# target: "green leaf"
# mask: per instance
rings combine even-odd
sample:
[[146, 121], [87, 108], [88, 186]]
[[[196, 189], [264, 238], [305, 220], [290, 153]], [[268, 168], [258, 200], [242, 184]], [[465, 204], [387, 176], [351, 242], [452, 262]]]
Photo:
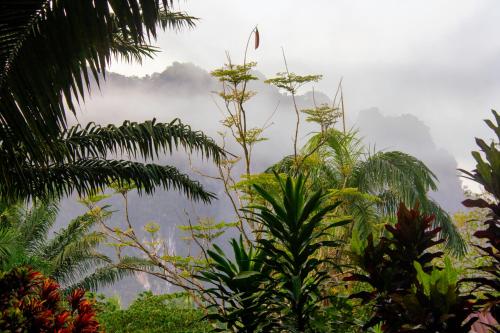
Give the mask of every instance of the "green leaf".
[[244, 280], [250, 278], [257, 277], [255, 276], [260, 276], [261, 274], [260, 272], [252, 271], [244, 271], [240, 272], [232, 279], [237, 280]]

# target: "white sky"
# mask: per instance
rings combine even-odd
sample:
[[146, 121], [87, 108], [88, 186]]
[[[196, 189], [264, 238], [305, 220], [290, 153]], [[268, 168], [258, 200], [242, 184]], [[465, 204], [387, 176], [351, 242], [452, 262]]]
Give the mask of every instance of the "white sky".
[[249, 58], [258, 62], [258, 70], [268, 76], [283, 70], [281, 47], [285, 48], [290, 69], [298, 74], [323, 74], [325, 79], [314, 87], [331, 96], [340, 77], [343, 75], [347, 109], [353, 120], [360, 110], [376, 106], [386, 115], [414, 114], [428, 125], [437, 144], [453, 153], [461, 167], [473, 168], [470, 150], [475, 148], [473, 136], [492, 137], [481, 120], [490, 116], [490, 109], [500, 106], [500, 0], [472, 0], [312, 0], [306, 1], [284, 0], [187, 0], [178, 2], [177, 7], [201, 19], [195, 29], [162, 33], [156, 43], [163, 51], [151, 60], [146, 60], [142, 66], [114, 63], [110, 70], [123, 74], [140, 76], [162, 71], [174, 61], [191, 62], [210, 71], [225, 61], [225, 50], [230, 51], [233, 61], [240, 62], [250, 30], [257, 24], [261, 34], [261, 48], [249, 51]]

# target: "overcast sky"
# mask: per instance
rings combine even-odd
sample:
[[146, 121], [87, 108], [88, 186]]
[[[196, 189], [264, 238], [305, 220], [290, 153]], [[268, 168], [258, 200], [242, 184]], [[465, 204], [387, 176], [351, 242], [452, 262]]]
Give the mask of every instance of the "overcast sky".
[[347, 112], [354, 121], [359, 111], [375, 107], [384, 115], [395, 116], [409, 113], [415, 115], [427, 125], [436, 144], [452, 153], [461, 167], [473, 168], [470, 150], [475, 148], [473, 136], [492, 137], [481, 120], [490, 116], [490, 109], [500, 106], [500, 1], [496, 0], [414, 0], [368, 0], [364, 1], [342, 0], [311, 0], [307, 1], [281, 0], [181, 0], [176, 6], [201, 19], [195, 28], [187, 31], [162, 33], [156, 43], [163, 51], [153, 59], [145, 61], [142, 66], [114, 63], [111, 70], [123, 74], [140, 76], [162, 71], [174, 61], [190, 62], [210, 71], [225, 61], [225, 51], [229, 51], [234, 62], [241, 60], [248, 35], [254, 26], [258, 25], [261, 35], [260, 49], [250, 51], [249, 58], [258, 62], [258, 70], [268, 76], [283, 70], [281, 47], [285, 49], [290, 70], [299, 74], [314, 73], [324, 74], [324, 79], [315, 88], [332, 96], [339, 78], [343, 76]]

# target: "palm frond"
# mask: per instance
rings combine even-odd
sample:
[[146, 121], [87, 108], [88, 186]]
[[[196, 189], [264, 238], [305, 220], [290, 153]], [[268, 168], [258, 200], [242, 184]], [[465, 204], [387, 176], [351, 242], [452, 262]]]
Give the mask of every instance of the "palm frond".
[[208, 202], [215, 197], [212, 193], [205, 191], [200, 183], [191, 179], [186, 175], [179, 172], [175, 167], [152, 164], [144, 164], [136, 162], [120, 160], [83, 159], [68, 163], [54, 165], [45, 168], [33, 166], [25, 167], [23, 174], [10, 174], [10, 183], [0, 185], [0, 196], [4, 198], [24, 198], [43, 197], [49, 195], [58, 197], [71, 194], [74, 190], [81, 196], [95, 192], [114, 183], [122, 184], [133, 183], [137, 186], [139, 193], [152, 194], [158, 186], [167, 190], [172, 189], [182, 191], [190, 199]]
[[60, 230], [55, 237], [45, 243], [47, 244], [37, 255], [47, 261], [52, 270], [49, 274], [60, 283], [68, 283], [77, 281], [89, 271], [111, 261], [108, 257], [96, 251], [99, 245], [103, 243], [106, 239], [106, 235], [98, 231], [90, 231], [98, 220], [91, 214], [87, 213], [74, 219], [69, 223], [68, 227]]
[[37, 256], [44, 258], [52, 269], [49, 274], [60, 283], [69, 283], [80, 280], [87, 272], [111, 261], [108, 257], [95, 250], [106, 240], [106, 235], [98, 231], [90, 231], [98, 220], [91, 214], [87, 213], [72, 220], [67, 227], [59, 231], [54, 238], [50, 240]]
[[163, 29], [171, 29], [178, 30], [182, 28], [193, 28], [195, 25], [198, 18], [193, 16], [188, 15], [187, 13], [179, 12], [175, 12], [168, 10], [161, 10], [159, 18], [160, 24]]
[[18, 246], [19, 239], [19, 235], [14, 229], [0, 226], [0, 267], [2, 267], [5, 263], [12, 255]]
[[219, 162], [221, 157], [225, 154], [223, 149], [218, 146], [215, 142], [200, 131], [193, 131], [190, 126], [182, 124], [179, 119], [175, 119], [169, 123], [158, 123], [154, 120], [141, 123], [126, 121], [120, 126], [110, 125], [103, 127], [90, 122], [84, 129], [78, 125], [71, 128], [63, 134], [56, 144], [62, 148], [58, 149], [66, 160], [74, 160], [88, 158], [105, 158], [108, 153], [115, 154], [128, 154], [134, 157], [151, 158], [157, 158], [160, 153], [171, 153], [180, 146], [190, 152], [194, 150], [202, 153], [205, 158], [212, 158], [215, 162]]
[[96, 291], [101, 288], [111, 285], [115, 283], [123, 278], [134, 274], [134, 271], [127, 269], [122, 269], [112, 264], [108, 264], [110, 265], [103, 266], [96, 269], [93, 273], [86, 276], [77, 282], [69, 285], [65, 289], [65, 293], [75, 289], [80, 288], [85, 290]]
[[310, 152], [320, 145], [318, 152], [323, 160], [338, 178], [337, 181], [343, 187], [347, 186], [356, 167], [361, 160], [364, 147], [361, 140], [357, 136], [357, 132], [353, 131], [344, 133], [334, 129], [329, 129], [326, 133], [318, 134], [312, 138], [307, 144], [304, 149], [306, 153]]
[[24, 208], [18, 208], [20, 211], [21, 220], [17, 221], [17, 228], [22, 237], [23, 247], [25, 250], [27, 255], [30, 255], [37, 251], [40, 247], [44, 246], [44, 242], [46, 241], [50, 228], [54, 225], [58, 212], [59, 212], [57, 203], [54, 201], [42, 201], [38, 200], [33, 203], [31, 207], [27, 207], [27, 203]]
[[[79, 240], [87, 234], [87, 233], [98, 221], [92, 214], [86, 213], [70, 221], [67, 227], [59, 230], [55, 233], [55, 237], [47, 241], [45, 246], [40, 249], [39, 255], [49, 260], [53, 260], [66, 250], [64, 249], [72, 243]], [[89, 242], [85, 243], [88, 249]], [[93, 242], [93, 244], [97, 244], [99, 242]]]
[[[122, 31], [119, 27], [115, 26], [112, 40], [111, 41], [111, 53], [117, 58], [119, 57], [123, 60], [130, 62], [134, 61], [140, 64], [145, 57], [150, 58], [157, 52], [159, 51], [159, 48], [148, 44], [138, 43], [134, 38], [133, 34], [129, 33], [124, 35]], [[168, 29], [179, 30], [183, 28], [193, 28], [198, 18], [189, 15], [181, 12], [173, 12], [167, 9], [159, 11], [159, 25], [164, 29]]]
[[381, 215], [377, 213], [376, 205], [372, 202], [367, 200], [355, 200], [347, 206], [347, 214], [352, 216], [354, 225], [353, 226], [357, 231], [358, 235], [363, 239], [367, 239], [370, 234], [374, 233], [377, 223], [379, 223], [381, 219]]
[[433, 225], [435, 227], [440, 227], [441, 231], [440, 233], [441, 237], [445, 239], [445, 245], [447, 249], [451, 251], [454, 255], [461, 256], [465, 254], [467, 250], [467, 245], [465, 241], [461, 235], [449, 214], [444, 210], [433, 200], [429, 199], [430, 200], [425, 201], [420, 204], [421, 208], [425, 213], [434, 215], [435, 219]]
[[[301, 152], [303, 156], [307, 155], [311, 158], [310, 163], [303, 163], [301, 171], [309, 175], [310, 182], [316, 189], [340, 189], [348, 187], [356, 188], [361, 192], [380, 197], [376, 204], [359, 200], [349, 201], [346, 213], [353, 216], [358, 233], [362, 236], [368, 233], [376, 221], [375, 217], [395, 218], [398, 207], [401, 202], [408, 206], [414, 206], [416, 202], [420, 202], [423, 213], [436, 215], [436, 224], [442, 228], [442, 234], [446, 239], [448, 248], [456, 254], [462, 254], [465, 250], [464, 242], [447, 213], [428, 197], [429, 192], [437, 189], [437, 178], [423, 162], [412, 156], [399, 151], [377, 152], [371, 155], [364, 153], [365, 149], [355, 131], [344, 133], [331, 129], [326, 133], [318, 134], [311, 138]], [[269, 169], [289, 173], [294, 167], [294, 160], [290, 157], [286, 157]]]
[[14, 214], [9, 213], [4, 216], [0, 224], [0, 270], [6, 270], [23, 265], [28, 265], [54, 279], [68, 290], [80, 286], [95, 289], [115, 282], [134, 271], [113, 265], [111, 259], [105, 255], [97, 251], [99, 247], [107, 238], [105, 234], [94, 229], [98, 219], [90, 212], [71, 220], [67, 227], [55, 232], [55, 236], [49, 239], [48, 230], [52, 225], [58, 211], [56, 203], [37, 200], [30, 206], [26, 204], [17, 205], [11, 210]]
[[144, 58], [152, 58], [160, 49], [152, 45], [146, 44], [138, 44], [134, 42], [130, 35], [124, 36], [120, 32], [116, 32], [114, 35], [111, 46], [111, 51], [114, 57], [122, 60], [129, 63], [134, 62], [141, 64]]
[[75, 271], [75, 268], [82, 273], [92, 267], [84, 267], [87, 262], [97, 263], [102, 262], [108, 262], [110, 259], [94, 250], [100, 245], [100, 244], [106, 240], [106, 235], [95, 231], [78, 238], [75, 238], [68, 242], [58, 254], [54, 257], [50, 258], [51, 266], [56, 267], [56, 269], [53, 273], [54, 277], [62, 276], [66, 271]]
[[426, 196], [420, 199], [415, 195], [412, 196], [410, 201], [401, 201], [402, 194], [392, 190], [387, 190], [380, 194], [379, 193], [380, 200], [378, 205], [378, 209], [382, 215], [390, 217], [395, 220], [398, 204], [402, 202], [409, 206], [413, 206], [418, 203], [421, 211], [426, 214], [435, 216], [433, 227], [440, 227], [441, 229], [440, 236], [445, 239], [445, 247], [455, 255], [460, 256], [466, 253], [466, 245], [465, 241], [457, 229], [450, 215], [433, 200]]
[[110, 258], [96, 251], [84, 251], [86, 252], [73, 253], [71, 257], [67, 257], [62, 261], [58, 261], [57, 264], [53, 262], [50, 263], [50, 267], [54, 269], [48, 274], [62, 285], [69, 285], [77, 283], [87, 276], [88, 272], [93, 272], [101, 266], [112, 263], [111, 262]]
[[39, 257], [35, 255], [27, 255], [25, 249], [18, 243], [13, 250], [9, 255], [7, 259], [0, 267], [1, 270], [6, 271], [10, 270], [16, 267], [24, 266], [28, 266], [44, 274], [50, 274], [52, 268], [49, 263], [43, 258]]
[[436, 182], [437, 178], [432, 172], [423, 162], [412, 156], [398, 151], [393, 151], [389, 152], [379, 152], [369, 157], [364, 161], [359, 163], [354, 174], [355, 181], [360, 191], [374, 194], [381, 193], [389, 188], [400, 195], [399, 201], [412, 205], [416, 199], [423, 201], [427, 195], [428, 191], [437, 189]]

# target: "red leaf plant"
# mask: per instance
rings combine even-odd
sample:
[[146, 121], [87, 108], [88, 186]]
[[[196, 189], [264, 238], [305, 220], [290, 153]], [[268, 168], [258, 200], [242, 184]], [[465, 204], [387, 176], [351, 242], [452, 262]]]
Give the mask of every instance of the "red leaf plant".
[[68, 296], [67, 303], [63, 301], [61, 290], [56, 282], [27, 267], [20, 267], [4, 273], [0, 273], [0, 332], [14, 332], [89, 333], [100, 332], [93, 305], [89, 300], [85, 299], [83, 290], [75, 290]]

